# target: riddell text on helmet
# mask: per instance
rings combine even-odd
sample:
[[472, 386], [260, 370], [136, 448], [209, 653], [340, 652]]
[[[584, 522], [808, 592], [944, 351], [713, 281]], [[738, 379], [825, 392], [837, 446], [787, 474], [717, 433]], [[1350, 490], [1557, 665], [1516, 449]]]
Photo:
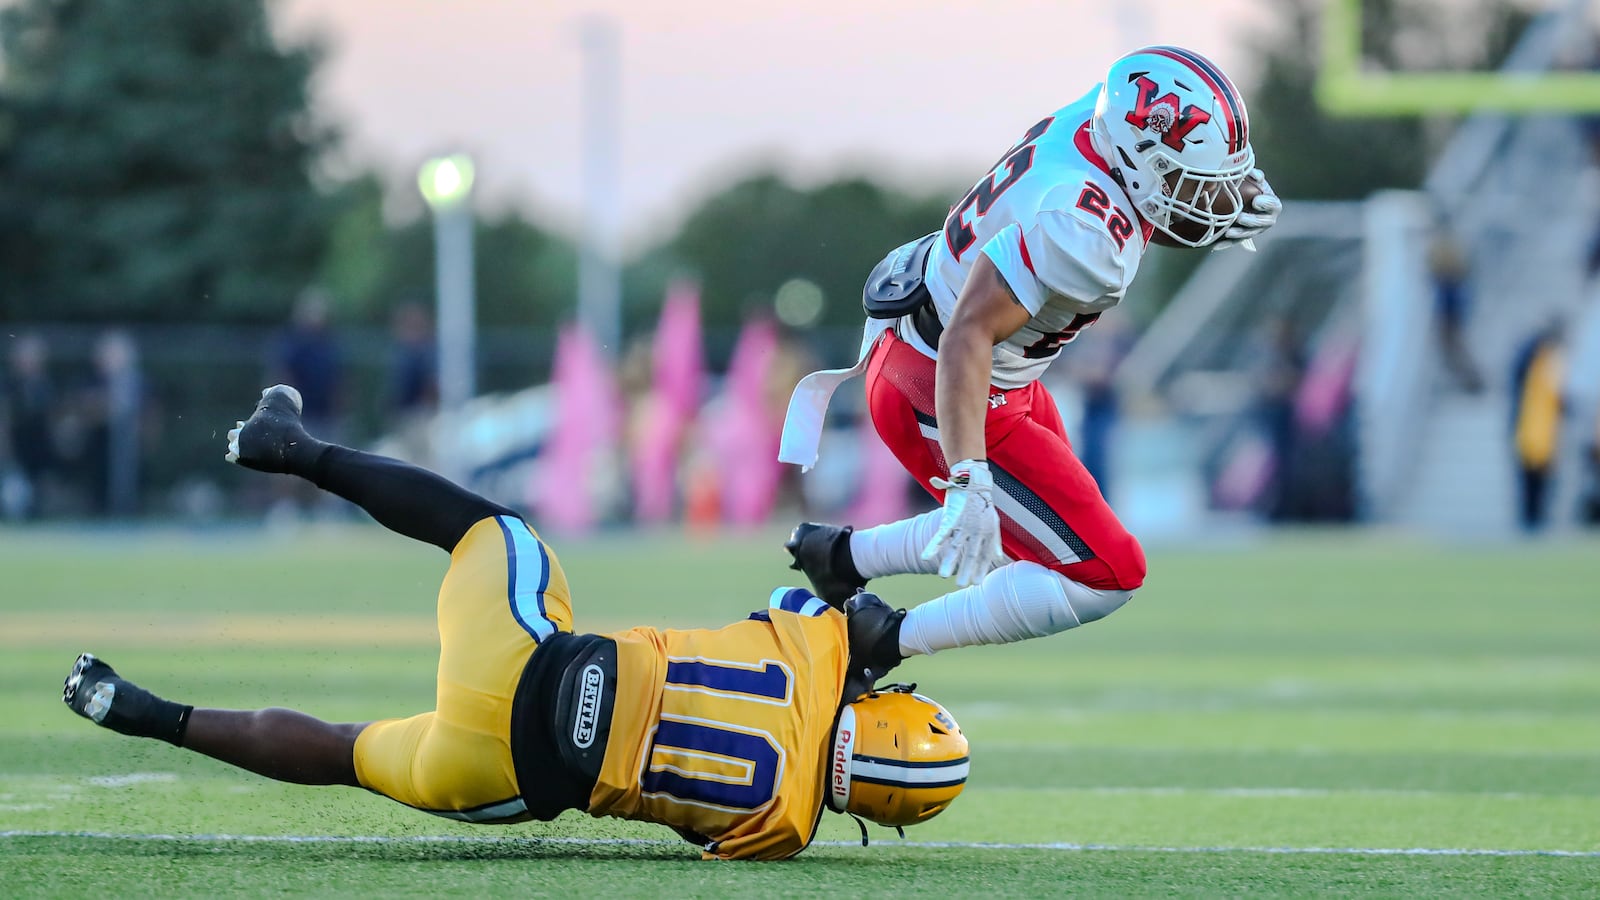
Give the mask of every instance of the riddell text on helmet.
[[853, 741], [853, 735], [851, 731], [841, 728], [836, 742], [832, 770], [832, 790], [836, 798], [848, 797], [847, 753]]

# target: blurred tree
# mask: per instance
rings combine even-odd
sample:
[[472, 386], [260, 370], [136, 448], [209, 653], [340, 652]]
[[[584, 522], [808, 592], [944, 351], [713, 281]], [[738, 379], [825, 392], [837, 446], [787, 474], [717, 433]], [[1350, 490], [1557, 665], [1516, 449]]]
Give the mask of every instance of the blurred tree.
[[552, 332], [557, 324], [575, 317], [578, 263], [575, 246], [565, 238], [544, 229], [519, 214], [510, 212], [479, 220], [475, 234], [479, 321], [486, 327], [533, 327]]
[[[403, 303], [421, 301], [431, 305], [435, 292], [434, 227], [426, 215], [397, 225], [384, 224], [381, 189], [375, 176], [366, 176], [343, 185], [335, 195], [337, 208], [321, 278], [349, 318], [369, 322], [382, 322], [390, 310]], [[488, 328], [536, 326], [547, 329], [574, 316], [578, 259], [571, 241], [546, 230], [515, 211], [478, 218], [474, 229], [475, 286], [478, 324]]]
[[393, 269], [404, 257], [397, 252], [392, 230], [385, 217], [385, 189], [381, 177], [368, 172], [331, 188], [327, 199], [332, 212], [318, 280], [332, 298], [340, 318], [373, 322], [382, 320], [389, 305], [409, 298], [386, 297], [384, 289], [393, 277]]
[[736, 324], [751, 303], [769, 303], [774, 290], [790, 278], [807, 278], [821, 287], [826, 301], [819, 325], [853, 325], [861, 322], [860, 292], [871, 267], [896, 246], [939, 228], [957, 190], [953, 187], [936, 195], [909, 198], [861, 178], [846, 178], [808, 189], [797, 188], [773, 173], [752, 175], [711, 197], [693, 212], [670, 240], [646, 254], [633, 268], [629, 284], [630, 324], [651, 325], [668, 277], [687, 271], [701, 282], [703, 315], [711, 327]]
[[[1321, 54], [1319, 25], [1326, 0], [1287, 0], [1270, 6], [1276, 14], [1267, 29], [1245, 38], [1263, 63], [1253, 85], [1245, 89], [1249, 106], [1252, 144], [1276, 191], [1289, 198], [1358, 199], [1383, 188], [1418, 187], [1434, 154], [1429, 138], [1448, 136], [1450, 122], [1431, 123], [1420, 119], [1332, 117], [1319, 108], [1313, 93]], [[1529, 20], [1526, 5], [1507, 0], [1363, 0], [1363, 55], [1377, 67], [1412, 71], [1432, 69], [1478, 69], [1498, 65]]]
[[0, 78], [0, 183], [7, 185], [0, 208], [0, 313], [9, 319], [122, 320], [280, 320], [297, 294], [316, 276], [326, 234], [328, 206], [313, 186], [312, 166], [334, 135], [311, 120], [306, 87], [320, 53], [315, 46], [279, 47], [271, 32], [262, 0], [21, 0], [0, 11], [0, 48], [6, 63]]

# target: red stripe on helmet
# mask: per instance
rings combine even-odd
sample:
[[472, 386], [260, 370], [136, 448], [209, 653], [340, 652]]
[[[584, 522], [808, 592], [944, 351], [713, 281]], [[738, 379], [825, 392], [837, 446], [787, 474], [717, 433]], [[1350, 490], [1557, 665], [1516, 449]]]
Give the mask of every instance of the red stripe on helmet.
[[1147, 47], [1144, 52], [1156, 54], [1182, 63], [1202, 79], [1213, 92], [1223, 101], [1224, 120], [1228, 129], [1228, 147], [1230, 154], [1242, 151], [1248, 143], [1248, 122], [1243, 102], [1231, 81], [1213, 64], [1200, 55], [1181, 48], [1168, 46]]

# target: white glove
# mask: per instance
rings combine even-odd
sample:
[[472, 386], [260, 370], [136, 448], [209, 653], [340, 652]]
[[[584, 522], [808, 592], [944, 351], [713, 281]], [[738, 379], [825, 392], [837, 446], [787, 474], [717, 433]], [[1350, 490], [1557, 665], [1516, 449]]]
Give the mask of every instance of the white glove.
[[1275, 224], [1283, 205], [1266, 180], [1264, 172], [1256, 167], [1245, 179], [1259, 184], [1261, 192], [1253, 198], [1250, 208], [1240, 212], [1235, 221], [1214, 245], [1214, 250], [1224, 250], [1237, 245], [1252, 253], [1256, 250], [1253, 239]]
[[958, 585], [963, 587], [977, 582], [1003, 560], [999, 520], [992, 496], [994, 487], [987, 461], [967, 459], [950, 466], [950, 480], [935, 477], [930, 481], [933, 487], [946, 491], [940, 527], [920, 556], [927, 561], [938, 559], [940, 577], [949, 577], [954, 573]]

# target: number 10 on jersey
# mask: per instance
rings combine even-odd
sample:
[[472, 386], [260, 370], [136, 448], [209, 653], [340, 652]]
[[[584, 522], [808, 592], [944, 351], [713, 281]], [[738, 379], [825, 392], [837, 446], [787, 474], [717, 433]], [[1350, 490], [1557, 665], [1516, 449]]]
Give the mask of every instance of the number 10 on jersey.
[[[740, 723], [664, 712], [652, 743], [640, 781], [643, 794], [669, 797], [685, 803], [736, 812], [756, 811], [774, 800], [786, 760], [782, 746], [768, 732]], [[769, 708], [790, 706], [792, 677], [786, 666], [768, 659], [754, 665], [717, 660], [695, 659], [669, 661], [665, 687], [668, 691], [709, 695], [743, 705], [748, 702]]]

